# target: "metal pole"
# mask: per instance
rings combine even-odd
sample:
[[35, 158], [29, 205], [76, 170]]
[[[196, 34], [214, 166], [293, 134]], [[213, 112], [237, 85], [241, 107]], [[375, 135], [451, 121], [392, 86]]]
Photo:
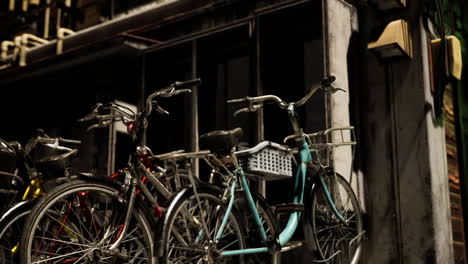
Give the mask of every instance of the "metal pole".
[[61, 8], [57, 8], [56, 28], [57, 32], [60, 30], [61, 26], [61, 22], [62, 12]]
[[[192, 87], [191, 108], [191, 151], [199, 151], [199, 138], [198, 107], [198, 87], [194, 86], [196, 87]], [[196, 39], [192, 41], [192, 77], [197, 79], [197, 41]], [[199, 163], [198, 159], [194, 159], [193, 166], [193, 171], [195, 176], [199, 178]]]
[[[261, 70], [260, 63], [261, 65], [260, 56], [260, 32], [259, 25], [260, 27], [259, 17], [257, 16], [249, 23], [250, 29], [251, 47], [253, 47], [252, 51], [253, 77], [254, 78], [253, 83], [254, 83], [255, 95], [263, 95], [263, 89], [261, 79]], [[255, 143], [258, 143], [264, 140], [264, 113], [261, 108], [256, 115], [256, 124]], [[260, 177], [258, 180], [258, 192], [264, 197], [266, 197], [266, 181]]]
[[110, 19], [113, 19], [114, 17], [115, 8], [115, 4], [114, 0], [111, 0], [110, 3]]
[[[50, 6], [51, 4], [51, 0], [46, 0], [46, 7], [44, 17], [44, 32], [43, 37], [44, 39], [48, 39], [49, 35], [50, 17], [51, 8]], [[59, 20], [59, 17], [58, 18]]]
[[[252, 52], [252, 57], [253, 57], [252, 61], [254, 73], [253, 76], [254, 80], [253, 80], [255, 91], [255, 95], [263, 95], [263, 90], [261, 78], [260, 55], [260, 31], [259, 29], [260, 25], [259, 18], [257, 15], [250, 24], [250, 31], [252, 42], [253, 49]], [[264, 119], [263, 110], [261, 109], [257, 112], [256, 119], [256, 126], [255, 143], [258, 143], [264, 140]]]
[[[145, 106], [145, 96], [146, 76], [146, 59], [147, 53], [143, 52], [142, 51], [141, 58], [141, 70], [140, 83], [140, 87], [138, 97], [138, 106], [139, 112], [143, 110]], [[146, 129], [142, 140], [142, 144], [146, 145]]]
[[108, 154], [107, 171], [107, 175], [111, 175], [114, 172], [115, 168], [115, 162], [116, 142], [116, 131], [115, 124], [111, 123], [109, 127]]

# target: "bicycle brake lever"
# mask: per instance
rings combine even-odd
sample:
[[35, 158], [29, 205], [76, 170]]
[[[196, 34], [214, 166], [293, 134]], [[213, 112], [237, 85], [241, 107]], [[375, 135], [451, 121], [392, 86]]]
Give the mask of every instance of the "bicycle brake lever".
[[234, 112], [233, 116], [235, 117], [239, 114], [245, 112], [249, 112], [249, 109], [247, 108], [244, 108], [240, 109]]
[[99, 127], [99, 124], [94, 124], [90, 126], [86, 129], [86, 132], [90, 132], [90, 131]]
[[333, 91], [331, 91], [333, 94], [339, 91], [346, 92], [345, 90], [341, 88], [337, 88], [331, 87], [331, 90]]
[[156, 104], [155, 106], [155, 110], [160, 114], [164, 114], [169, 115], [169, 112], [163, 109], [163, 108]]
[[259, 110], [259, 109], [263, 107], [263, 105], [261, 104], [255, 105], [253, 104], [248, 107], [240, 109], [235, 112], [234, 112], [233, 116], [235, 117], [239, 114], [245, 112], [255, 112]]
[[105, 126], [111, 125], [109, 124], [113, 121], [112, 120], [109, 120], [105, 121], [101, 121], [100, 123], [89, 126], [86, 131], [89, 132], [94, 129], [102, 127], [107, 127]]
[[82, 118], [78, 119], [78, 122], [83, 122], [91, 120], [96, 117], [97, 113], [103, 108], [103, 104], [101, 103], [97, 103], [94, 107], [91, 113]]
[[193, 91], [190, 89], [179, 89], [181, 90], [177, 90], [172, 93], [172, 96], [177, 95], [181, 93], [190, 93]]
[[326, 87], [319, 88], [325, 92], [327, 92], [333, 94], [339, 91], [346, 92], [344, 89], [340, 88], [334, 88], [334, 87], [330, 85], [331, 86], [329, 86], [325, 88]]

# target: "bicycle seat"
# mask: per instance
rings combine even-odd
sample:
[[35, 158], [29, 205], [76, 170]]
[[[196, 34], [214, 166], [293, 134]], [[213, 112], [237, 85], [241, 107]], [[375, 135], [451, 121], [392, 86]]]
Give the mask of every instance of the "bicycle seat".
[[239, 140], [244, 134], [242, 128], [236, 128], [229, 130], [218, 130], [207, 133], [200, 136], [200, 149], [209, 149], [212, 153], [225, 155], [229, 154], [234, 146], [236, 146]]

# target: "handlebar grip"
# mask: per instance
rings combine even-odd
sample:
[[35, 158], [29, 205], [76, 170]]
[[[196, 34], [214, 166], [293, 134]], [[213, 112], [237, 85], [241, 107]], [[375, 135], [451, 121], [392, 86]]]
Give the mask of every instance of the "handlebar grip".
[[82, 143], [80, 140], [73, 140], [69, 139], [59, 138], [59, 142], [64, 143], [74, 144], [78, 145]]
[[191, 80], [186, 81], [182, 81], [182, 82], [177, 81], [174, 83], [174, 87], [177, 88], [187, 87], [191, 86], [195, 86], [201, 84], [201, 80], [200, 78], [196, 78]]
[[46, 144], [52, 144], [56, 143], [57, 138], [41, 137], [42, 136], [35, 138], [36, 142]]
[[103, 106], [103, 104], [102, 103], [99, 103], [93, 108], [92, 112], [85, 116], [85, 117], [78, 119], [78, 122], [83, 122], [91, 120], [95, 118], [97, 114], [101, 109]]
[[172, 93], [173, 95], [177, 95], [183, 93], [190, 93], [193, 91], [190, 89], [179, 89], [181, 90], [177, 90]]

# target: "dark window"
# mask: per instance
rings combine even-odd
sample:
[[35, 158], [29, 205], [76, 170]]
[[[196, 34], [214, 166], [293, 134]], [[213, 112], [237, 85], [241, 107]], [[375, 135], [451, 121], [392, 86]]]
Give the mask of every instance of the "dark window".
[[[190, 122], [191, 101], [190, 94], [182, 94], [173, 97], [156, 99], [162, 108], [168, 111], [170, 115], [161, 115], [153, 112], [148, 120], [149, 124], [147, 132], [147, 145], [150, 146], [155, 153], [163, 153], [179, 149], [190, 150], [190, 131], [191, 127]], [[145, 98], [153, 92], [169, 85], [175, 81], [180, 81], [187, 80], [192, 78], [192, 47], [190, 43], [156, 51], [146, 55], [146, 69]]]
[[252, 95], [251, 88], [251, 74], [249, 53], [248, 29], [246, 26], [236, 29], [227, 31], [209, 36], [198, 41], [198, 52], [197, 57], [198, 69], [198, 76], [202, 77], [203, 83], [199, 89], [199, 130], [201, 134], [214, 130], [221, 130], [231, 129], [235, 127], [241, 127], [244, 131], [244, 137], [240, 140], [247, 144], [252, 144], [252, 126], [253, 118], [252, 114], [243, 114], [233, 117], [234, 110], [239, 109], [239, 105], [228, 105], [226, 101], [233, 98], [238, 98]]

